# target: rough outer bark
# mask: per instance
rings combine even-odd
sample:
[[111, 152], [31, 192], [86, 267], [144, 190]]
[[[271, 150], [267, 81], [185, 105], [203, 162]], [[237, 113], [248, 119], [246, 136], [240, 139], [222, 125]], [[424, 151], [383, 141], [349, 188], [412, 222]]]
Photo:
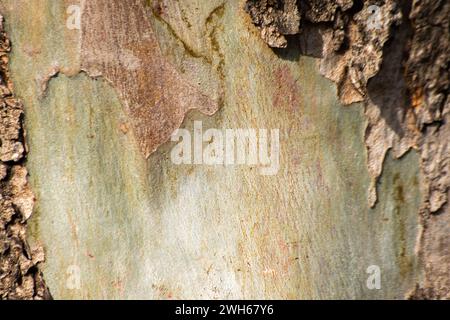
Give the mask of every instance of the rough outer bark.
[[24, 136], [22, 119], [23, 115], [23, 104], [14, 96], [8, 70], [8, 54], [10, 50], [10, 44], [3, 28], [3, 17], [0, 16], [0, 149], [0, 299], [36, 299], [51, 298], [38, 266], [39, 262], [45, 260], [42, 247], [29, 248], [26, 238], [26, 221], [31, 216], [34, 204], [34, 198], [27, 181], [27, 171], [24, 165], [24, 160], [26, 152], [24, 142]]
[[[272, 47], [282, 48], [287, 46], [266, 37], [270, 30], [283, 30], [282, 25], [277, 26], [278, 17], [296, 16], [290, 20], [301, 21], [299, 36], [291, 44], [299, 46], [304, 54], [321, 57], [321, 71], [324, 76], [336, 82], [340, 100], [345, 104], [363, 101], [368, 122], [365, 136], [368, 159], [368, 169], [373, 181], [368, 196], [370, 205], [374, 206], [377, 201], [376, 189], [378, 179], [382, 173], [384, 160], [388, 150], [392, 149], [394, 156], [398, 159], [413, 147], [421, 156], [422, 187], [424, 196], [420, 214], [424, 230], [420, 243], [420, 253], [424, 260], [426, 271], [423, 287], [418, 285], [411, 297], [430, 298], [450, 298], [450, 280], [448, 276], [450, 265], [450, 253], [448, 249], [448, 211], [442, 219], [430, 215], [446, 211], [450, 184], [450, 100], [449, 96], [450, 34], [450, 3], [446, 1], [399, 1], [393, 0], [364, 2], [360, 1], [332, 1], [300, 0], [296, 9], [289, 12], [281, 10], [269, 12], [276, 26], [261, 23], [269, 13], [268, 7], [259, 5], [259, 1], [248, 0], [246, 9], [255, 24], [261, 31], [262, 38]], [[380, 25], [376, 28], [368, 28], [371, 13], [370, 5], [376, 5], [380, 10]], [[283, 8], [283, 3], [293, 4], [289, 1], [279, 1], [278, 6]]]
[[261, 37], [272, 47], [285, 48], [287, 45], [287, 41], [285, 35], [297, 34], [299, 31], [300, 15], [296, 4], [296, 0], [263, 0], [261, 1], [249, 1], [247, 4], [246, 10], [251, 14], [254, 24], [260, 27], [261, 31]]

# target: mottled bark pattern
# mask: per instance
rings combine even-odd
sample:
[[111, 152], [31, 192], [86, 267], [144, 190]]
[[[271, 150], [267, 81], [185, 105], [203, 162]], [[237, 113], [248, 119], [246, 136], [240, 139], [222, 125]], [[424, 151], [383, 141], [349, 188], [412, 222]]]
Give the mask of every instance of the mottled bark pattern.
[[[65, 29], [65, 4], [44, 0], [30, 9], [30, 1], [6, 1], [3, 9], [15, 20], [8, 31], [16, 44], [14, 68], [16, 91], [26, 102], [32, 149], [45, 152], [28, 157], [28, 166], [44, 183], [34, 188], [44, 206], [40, 236], [46, 238], [48, 282], [55, 296], [68, 297], [123, 297], [198, 297], [336, 297], [363, 297], [353, 271], [379, 255], [401, 270], [387, 286], [404, 285], [397, 291], [389, 287], [387, 292], [414, 298], [450, 298], [450, 212], [447, 204], [450, 182], [449, 18], [450, 1], [352, 0], [253, 0], [208, 2], [155, 0], [107, 1], [81, 1], [82, 30]], [[325, 156], [311, 148], [297, 146], [289, 177], [270, 184], [246, 174], [237, 180], [223, 172], [206, 177], [178, 170], [157, 152], [146, 162], [134, 157], [130, 140], [114, 139], [117, 118], [125, 137], [129, 127], [140, 151], [148, 158], [180, 126], [189, 110], [196, 109], [210, 116], [225, 104], [214, 125], [247, 126], [262, 118], [273, 127], [290, 126], [301, 142], [310, 135], [331, 149]], [[26, 239], [26, 222], [33, 212], [34, 198], [27, 181], [22, 104], [13, 95], [8, 66], [9, 41], [0, 27], [0, 299], [34, 299], [51, 298], [38, 266], [45, 256], [40, 246], [30, 248]], [[359, 130], [340, 132], [340, 128], [351, 128], [351, 122], [334, 123], [336, 117], [317, 117], [313, 109], [328, 105], [336, 98], [316, 102], [316, 96], [327, 96], [325, 88], [306, 75], [312, 72], [306, 60], [294, 65], [295, 52], [319, 58], [320, 73], [337, 84], [337, 95], [343, 104], [363, 102], [367, 123], [363, 137]], [[407, 214], [418, 210], [419, 195], [403, 193], [403, 187], [412, 186], [412, 178], [403, 183], [381, 181], [390, 177], [385, 159], [389, 149], [394, 158], [401, 157], [414, 148], [420, 157], [422, 200], [419, 214], [421, 230], [417, 249], [425, 273], [416, 278], [414, 246], [417, 225], [414, 214], [408, 223]], [[364, 138], [371, 182], [368, 196], [371, 212], [352, 182], [367, 171], [352, 173], [354, 160], [349, 154], [357, 150], [348, 137]], [[76, 256], [85, 276], [82, 291], [67, 292], [61, 270]], [[98, 110], [113, 103], [105, 86], [92, 80], [101, 77], [114, 88], [124, 107], [124, 117]], [[217, 175], [222, 181], [245, 181], [239, 189], [231, 190], [227, 201], [213, 199], [230, 185], [212, 180]], [[251, 18], [262, 38], [278, 54], [278, 58], [246, 31]], [[292, 191], [281, 203], [260, 200], [262, 189], [270, 200], [281, 194], [280, 189]], [[383, 188], [395, 188], [393, 203], [382, 198]], [[191, 230], [196, 230], [207, 245], [195, 247]], [[57, 154], [68, 142], [75, 157]], [[208, 271], [179, 278], [180, 270], [204, 270]], [[333, 123], [329, 136], [314, 126]], [[76, 172], [67, 183], [63, 162]], [[60, 88], [85, 94], [59, 96]], [[55, 135], [61, 129], [55, 144], [47, 145], [47, 135]], [[74, 199], [61, 185], [80, 191]], [[353, 179], [332, 180], [326, 172]], [[388, 215], [376, 224], [377, 210]], [[126, 255], [132, 246], [143, 254]], [[335, 156], [337, 150], [347, 153], [343, 160]], [[45, 31], [28, 31], [33, 23]], [[22, 94], [35, 84], [40, 90]], [[47, 171], [55, 172], [55, 180], [47, 179]], [[145, 271], [147, 283], [135, 274]], [[212, 209], [205, 207], [200, 200], [209, 200]], [[354, 226], [350, 209], [360, 222]], [[56, 216], [60, 218], [57, 229], [52, 223]], [[96, 291], [102, 283], [108, 293]], [[216, 249], [223, 251], [223, 259], [215, 254]], [[24, 67], [29, 59], [36, 63], [30, 67]], [[344, 282], [353, 282], [345, 293]], [[345, 276], [335, 274], [336, 270], [345, 270]], [[86, 174], [93, 177], [88, 183], [83, 179]], [[293, 112], [286, 119], [282, 110]], [[347, 253], [355, 259], [341, 259]], [[86, 201], [84, 210], [75, 210]], [[342, 108], [335, 114], [346, 115]], [[371, 243], [377, 250], [367, 250]], [[53, 131], [54, 122], [61, 126]]]
[[3, 17], [0, 16], [0, 144], [0, 299], [36, 299], [51, 298], [38, 267], [38, 263], [44, 260], [44, 256], [42, 247], [29, 248], [26, 238], [26, 221], [31, 215], [34, 203], [34, 198], [27, 181], [27, 171], [23, 164], [25, 155], [24, 136], [22, 125], [23, 105], [13, 94], [8, 67], [8, 54], [10, 50], [10, 44], [3, 28]]
[[[130, 115], [132, 120], [131, 124], [136, 138], [143, 153], [147, 157], [156, 150], [158, 146], [167, 141], [174, 130], [180, 126], [186, 113], [192, 109], [198, 109], [205, 114], [212, 115], [218, 110], [220, 104], [219, 97], [212, 97], [204, 92], [210, 92], [216, 90], [209, 88], [201, 90], [199, 83], [192, 83], [176, 70], [163, 55], [151, 26], [150, 20], [151, 10], [139, 0], [109, 3], [104, 1], [92, 0], [86, 2], [83, 12], [82, 46], [81, 51], [82, 64], [81, 68], [93, 77], [104, 76], [119, 92], [125, 103], [127, 111]], [[110, 13], [105, 18], [104, 12]]]
[[[300, 47], [301, 53], [321, 57], [321, 74], [337, 83], [339, 98], [345, 104], [361, 101], [365, 102], [365, 113], [368, 121], [365, 137], [368, 159], [368, 168], [372, 181], [368, 196], [370, 205], [374, 206], [377, 201], [376, 188], [387, 152], [391, 149], [395, 158], [399, 158], [412, 148], [416, 149], [421, 157], [422, 188], [424, 196], [420, 213], [423, 229], [419, 248], [426, 270], [425, 282], [418, 286], [412, 297], [450, 298], [450, 281], [448, 275], [450, 264], [450, 253], [448, 249], [448, 194], [450, 187], [450, 100], [449, 96], [450, 34], [450, 3], [446, 1], [402, 1], [398, 0], [376, 1], [331, 1], [299, 0], [295, 9], [290, 12], [277, 11], [280, 16], [299, 15], [300, 24], [298, 37], [292, 40], [291, 46]], [[268, 27], [258, 22], [268, 14], [267, 8], [259, 5], [254, 1], [248, 0], [246, 10], [251, 14], [252, 20], [264, 36]], [[263, 38], [271, 47], [285, 47], [268, 40]], [[444, 214], [432, 216], [435, 212]]]

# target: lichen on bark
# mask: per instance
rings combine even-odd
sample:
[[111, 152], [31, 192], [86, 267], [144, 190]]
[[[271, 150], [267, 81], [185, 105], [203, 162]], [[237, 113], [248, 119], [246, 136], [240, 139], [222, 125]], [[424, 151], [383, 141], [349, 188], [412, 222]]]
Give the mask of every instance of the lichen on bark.
[[39, 246], [31, 247], [27, 244], [26, 231], [26, 222], [32, 213], [34, 204], [34, 197], [27, 180], [27, 171], [24, 165], [26, 151], [24, 139], [23, 122], [23, 104], [13, 95], [13, 87], [9, 76], [8, 63], [8, 54], [10, 50], [10, 43], [3, 28], [3, 17], [0, 16], [0, 159], [0, 299], [47, 299], [51, 297], [38, 266], [44, 259], [43, 248]]

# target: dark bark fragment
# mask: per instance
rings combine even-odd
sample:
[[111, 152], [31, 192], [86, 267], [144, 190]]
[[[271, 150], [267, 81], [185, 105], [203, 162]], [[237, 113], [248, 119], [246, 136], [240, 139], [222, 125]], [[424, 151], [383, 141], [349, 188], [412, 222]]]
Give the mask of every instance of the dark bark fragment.
[[284, 48], [287, 46], [287, 39], [283, 36], [295, 34], [299, 33], [300, 17], [299, 12], [296, 4], [296, 0], [251, 0], [247, 2], [246, 11], [251, 15], [253, 23], [259, 27], [261, 31], [261, 36], [271, 47]]

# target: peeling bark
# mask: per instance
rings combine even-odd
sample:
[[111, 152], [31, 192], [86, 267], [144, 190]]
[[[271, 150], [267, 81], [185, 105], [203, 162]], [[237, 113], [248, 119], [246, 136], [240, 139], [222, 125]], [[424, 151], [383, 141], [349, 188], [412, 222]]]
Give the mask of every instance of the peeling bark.
[[[292, 6], [291, 1], [278, 1], [279, 10], [275, 13], [278, 17], [295, 16], [300, 22], [298, 36], [290, 41], [292, 46], [299, 46], [303, 54], [320, 57], [321, 72], [326, 77], [337, 83], [339, 99], [345, 104], [364, 101], [367, 121], [365, 136], [368, 169], [372, 179], [368, 197], [370, 207], [377, 203], [376, 187], [383, 170], [383, 163], [387, 152], [391, 149], [395, 158], [399, 158], [412, 148], [416, 149], [421, 157], [421, 172], [424, 197], [420, 214], [424, 230], [419, 249], [427, 269], [426, 278], [422, 288], [419, 284], [412, 297], [450, 298], [450, 280], [446, 272], [450, 267], [450, 254], [444, 245], [437, 246], [431, 239], [446, 243], [448, 229], [443, 222], [433, 222], [440, 219], [430, 214], [441, 212], [446, 216], [439, 220], [446, 221], [449, 214], [447, 204], [450, 185], [450, 123], [449, 71], [450, 59], [450, 3], [446, 1], [394, 1], [324, 1], [302, 0], [297, 2], [298, 7], [289, 12], [283, 11], [283, 2]], [[272, 47], [283, 48], [288, 44], [275, 42], [265, 36], [274, 27], [261, 23], [269, 13], [269, 8], [260, 5], [258, 1], [248, 0], [246, 9], [261, 32], [262, 38]]]
[[3, 17], [0, 16], [0, 151], [0, 299], [47, 299], [51, 297], [40, 272], [38, 264], [44, 260], [43, 248], [39, 246], [29, 248], [26, 237], [26, 222], [32, 214], [34, 203], [34, 196], [28, 184], [27, 177], [27, 171], [24, 165], [24, 160], [26, 152], [25, 148], [23, 126], [23, 104], [13, 95], [13, 86], [9, 77], [8, 62], [8, 54], [10, 50], [10, 44], [3, 28]]
[[272, 47], [285, 48], [287, 45], [287, 41], [284, 35], [290, 35], [297, 34], [299, 31], [300, 15], [296, 4], [296, 0], [266, 0], [260, 1], [258, 0], [248, 1], [247, 4], [246, 9], [251, 15], [253, 23], [261, 29], [261, 38]]
[[[155, 151], [157, 147], [168, 140], [175, 129], [179, 128], [188, 110], [197, 109], [210, 116], [217, 111], [220, 105], [220, 94], [214, 86], [201, 90], [199, 84], [194, 84], [176, 70], [172, 64], [163, 56], [149, 20], [151, 13], [149, 7], [144, 6], [143, 2], [139, 0], [128, 1], [124, 3], [120, 2], [107, 3], [103, 1], [92, 0], [86, 2], [83, 12], [83, 21], [81, 55], [81, 68], [91, 76], [95, 77], [102, 76], [113, 84], [120, 94], [131, 117], [133, 130], [143, 154], [147, 157]], [[108, 17], [102, 13], [109, 12]]]

